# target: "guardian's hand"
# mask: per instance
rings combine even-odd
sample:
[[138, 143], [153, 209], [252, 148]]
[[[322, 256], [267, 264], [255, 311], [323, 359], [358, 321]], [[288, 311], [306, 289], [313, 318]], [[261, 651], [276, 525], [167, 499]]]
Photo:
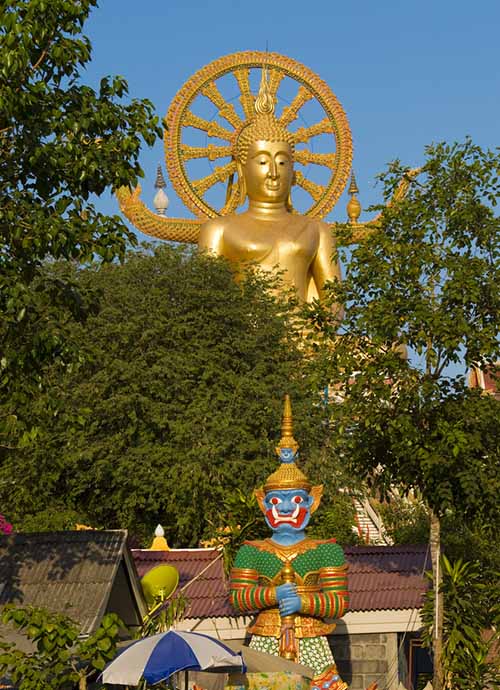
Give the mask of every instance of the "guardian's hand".
[[286, 583], [276, 587], [276, 597], [279, 604], [285, 598], [295, 596], [297, 593], [297, 588], [295, 583]]
[[300, 611], [301, 607], [301, 601], [299, 595], [292, 595], [294, 596], [287, 597], [281, 600], [279, 604], [279, 609], [281, 617], [287, 616]]

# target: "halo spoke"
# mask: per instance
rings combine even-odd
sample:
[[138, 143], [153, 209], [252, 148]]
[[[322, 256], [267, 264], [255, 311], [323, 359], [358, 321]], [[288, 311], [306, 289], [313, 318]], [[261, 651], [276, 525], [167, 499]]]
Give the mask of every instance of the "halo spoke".
[[249, 76], [250, 71], [249, 68], [242, 68], [234, 71], [233, 74], [238, 83], [241, 95], [239, 99], [245, 114], [246, 118], [251, 119], [254, 115], [254, 103], [255, 99], [250, 89]]
[[269, 86], [269, 91], [273, 98], [276, 99], [276, 95], [282, 80], [285, 76], [284, 72], [274, 69], [269, 69], [268, 72], [269, 77], [269, 81], [268, 88]]
[[324, 118], [323, 120], [311, 126], [297, 129], [293, 134], [295, 143], [306, 143], [311, 137], [323, 134], [331, 134], [335, 132], [332, 123], [328, 118]]
[[203, 196], [208, 190], [218, 182], [222, 182], [229, 177], [230, 174], [236, 172], [236, 164], [233, 160], [223, 166], [216, 167], [213, 172], [209, 175], [193, 182], [192, 185], [195, 191]]
[[335, 168], [337, 158], [335, 153], [315, 153], [305, 149], [303, 150], [295, 150], [294, 157], [295, 161], [305, 165], [310, 163], [327, 167], [332, 170]]
[[211, 161], [219, 158], [231, 156], [231, 146], [214, 146], [212, 143], [205, 147], [193, 147], [185, 144], [181, 144], [180, 149], [181, 155], [184, 160], [207, 157]]
[[232, 137], [231, 132], [214, 121], [209, 121], [196, 115], [190, 111], [186, 111], [182, 124], [183, 127], [190, 126], [206, 132], [210, 136], [230, 141]]
[[296, 171], [295, 174], [296, 183], [311, 195], [316, 202], [322, 195], [327, 187], [315, 183], [310, 180], [306, 179], [301, 171]]
[[298, 112], [303, 105], [314, 97], [312, 93], [305, 87], [301, 84], [295, 97], [290, 105], [284, 108], [281, 116], [279, 120], [282, 125], [286, 126], [295, 120]]
[[227, 103], [214, 82], [211, 82], [201, 89], [201, 93], [210, 100], [219, 109], [218, 114], [225, 119], [235, 128], [241, 127], [242, 121], [235, 111], [234, 107], [231, 103]]

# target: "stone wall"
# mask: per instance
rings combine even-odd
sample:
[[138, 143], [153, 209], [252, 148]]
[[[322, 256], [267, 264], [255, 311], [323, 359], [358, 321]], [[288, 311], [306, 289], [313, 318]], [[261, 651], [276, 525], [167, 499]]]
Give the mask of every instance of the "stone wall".
[[361, 690], [367, 688], [372, 682], [377, 681], [380, 690], [396, 690], [398, 686], [398, 668], [397, 633], [364, 633], [366, 634], [334, 635], [328, 638], [341, 676], [349, 685], [352, 690]]

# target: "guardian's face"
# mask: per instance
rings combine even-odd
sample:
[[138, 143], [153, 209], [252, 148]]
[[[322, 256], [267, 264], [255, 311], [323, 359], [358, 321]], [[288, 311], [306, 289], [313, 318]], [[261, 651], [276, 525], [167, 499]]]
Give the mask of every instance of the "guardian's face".
[[246, 162], [242, 167], [248, 196], [252, 201], [263, 202], [285, 203], [287, 199], [292, 185], [293, 167], [292, 149], [287, 142], [279, 142], [257, 141], [250, 145]]
[[264, 498], [265, 518], [268, 525], [274, 532], [282, 533], [287, 532], [296, 532], [304, 529], [309, 522], [311, 514], [311, 509], [314, 499], [308, 492], [302, 489], [294, 490], [274, 490], [267, 493]]

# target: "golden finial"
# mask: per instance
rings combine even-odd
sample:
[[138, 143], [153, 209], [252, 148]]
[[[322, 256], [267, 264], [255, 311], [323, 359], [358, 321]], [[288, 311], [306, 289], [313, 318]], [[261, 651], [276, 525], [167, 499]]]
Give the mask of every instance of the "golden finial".
[[354, 171], [351, 176], [350, 186], [349, 184], [348, 193], [352, 196], [347, 205], [347, 210], [349, 222], [353, 224], [357, 223], [358, 220], [361, 213], [362, 208], [360, 203], [356, 196], [360, 192], [356, 182]]
[[350, 184], [348, 189], [348, 193], [352, 195], [354, 194], [358, 194], [359, 193], [359, 189], [355, 178], [354, 172], [352, 172], [351, 177]]
[[269, 88], [267, 67], [263, 65], [259, 92], [254, 104], [255, 112], [259, 115], [274, 114], [275, 107], [274, 100], [270, 92]]
[[281, 428], [281, 438], [278, 446], [276, 449], [277, 454], [280, 455], [281, 449], [284, 448], [291, 448], [295, 454], [299, 446], [293, 436], [293, 421], [290, 397], [287, 393], [285, 396]]
[[149, 550], [162, 551], [166, 551], [171, 550], [167, 543], [167, 540], [165, 539], [163, 527], [159, 523], [155, 530], [155, 536]]

